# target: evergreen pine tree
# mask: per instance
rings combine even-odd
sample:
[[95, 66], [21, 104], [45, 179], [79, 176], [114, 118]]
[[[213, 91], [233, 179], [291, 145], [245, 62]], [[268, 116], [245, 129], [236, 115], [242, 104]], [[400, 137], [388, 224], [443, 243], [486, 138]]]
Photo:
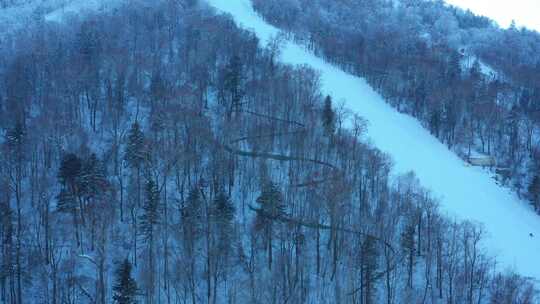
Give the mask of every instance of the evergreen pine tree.
[[68, 190], [66, 188], [62, 188], [59, 193], [56, 197], [57, 201], [57, 204], [56, 209], [60, 212], [71, 213], [75, 213], [77, 209], [77, 203], [76, 199], [72, 193]]
[[540, 211], [540, 177], [536, 174], [529, 185], [528, 190], [533, 206], [534, 207], [536, 211]]
[[190, 192], [186, 201], [181, 211], [182, 213], [182, 226], [183, 228], [185, 245], [187, 246], [188, 252], [194, 249], [195, 242], [200, 236], [202, 229], [203, 210], [199, 190], [196, 186]]
[[261, 207], [263, 213], [272, 219], [282, 216], [285, 212], [285, 206], [283, 202], [283, 196], [281, 192], [276, 185], [272, 182], [268, 180], [262, 188], [261, 195], [257, 198], [257, 202]]
[[149, 241], [153, 240], [155, 226], [159, 223], [159, 191], [156, 184], [153, 180], [149, 180], [146, 185], [146, 196], [145, 201], [143, 205], [143, 212], [140, 218], [140, 223], [141, 231], [146, 240]]
[[114, 303], [121, 304], [132, 304], [137, 303], [136, 297], [137, 297], [138, 288], [136, 282], [132, 277], [131, 270], [132, 272], [132, 265], [126, 258], [116, 271], [116, 281], [113, 287], [113, 299]]
[[262, 188], [261, 194], [256, 200], [262, 210], [257, 215], [255, 225], [256, 230], [262, 231], [265, 239], [268, 253], [268, 266], [271, 270], [272, 262], [272, 255], [274, 228], [274, 222], [285, 214], [285, 206], [283, 200], [283, 196], [281, 192], [273, 182], [267, 180]]
[[79, 183], [81, 175], [82, 169], [82, 161], [76, 154], [72, 153], [67, 153], [69, 154], [64, 155], [62, 159], [61, 164], [58, 175], [58, 177], [63, 186], [72, 188], [76, 187]]
[[430, 111], [429, 118], [429, 128], [431, 132], [434, 136], [438, 138], [441, 132], [440, 133], [441, 127], [441, 111], [439, 108], [435, 108]]
[[235, 208], [228, 197], [227, 197], [223, 191], [220, 191], [215, 198], [211, 214], [212, 221], [215, 226], [215, 230], [218, 234], [219, 246], [221, 251], [228, 249], [229, 240], [231, 236], [232, 232], [232, 222], [234, 218]]
[[145, 200], [143, 206], [143, 213], [141, 214], [139, 223], [142, 235], [143, 235], [146, 247], [148, 260], [148, 266], [149, 272], [147, 277], [146, 294], [151, 304], [153, 302], [155, 279], [154, 273], [155, 273], [154, 251], [155, 237], [155, 232], [156, 226], [159, 222], [159, 191], [154, 181], [150, 179], [146, 182], [145, 195]]
[[63, 156], [57, 177], [62, 185], [60, 192], [57, 196], [58, 205], [57, 206], [58, 210], [62, 212], [71, 212], [75, 213], [77, 209], [77, 199], [81, 192], [82, 161], [75, 153], [68, 153]]
[[332, 100], [330, 96], [326, 96], [324, 103], [322, 122], [323, 122], [323, 126], [327, 135], [330, 136], [334, 134], [335, 130], [335, 113], [333, 109], [332, 102]]
[[228, 64], [225, 69], [224, 76], [224, 88], [228, 96], [230, 102], [228, 111], [229, 117], [235, 109], [236, 110], [239, 106], [244, 93], [241, 86], [242, 82], [242, 63], [240, 57], [235, 55], [236, 56], [232, 56]]
[[195, 186], [189, 193], [188, 197], [184, 206], [182, 209], [183, 219], [188, 222], [194, 226], [200, 226], [200, 222], [202, 218], [202, 212], [203, 214], [202, 205], [199, 189]]
[[106, 170], [104, 165], [101, 160], [98, 159], [96, 155], [93, 152], [89, 157], [83, 160], [82, 163], [80, 177], [81, 191], [86, 198], [86, 199], [91, 200], [103, 194], [105, 191], [108, 184], [106, 176]]
[[[149, 154], [146, 147], [144, 134], [141, 129], [139, 124], [137, 121], [133, 123], [129, 132], [128, 141], [127, 145], [125, 149], [124, 159], [132, 170], [132, 174], [135, 173], [136, 179], [136, 202], [135, 206], [139, 207], [141, 204], [142, 191], [141, 190], [141, 170], [144, 164], [148, 159]], [[137, 218], [132, 209], [132, 222], [136, 230], [137, 228]], [[137, 235], [136, 231], [133, 235]], [[134, 241], [136, 244], [136, 236]]]
[[58, 195], [57, 196], [57, 209], [61, 212], [71, 213], [73, 219], [73, 223], [75, 227], [75, 237], [78, 246], [80, 245], [79, 224], [79, 218], [84, 225], [84, 220], [81, 200], [82, 194], [81, 188], [82, 160], [75, 154], [69, 153], [63, 156], [58, 174], [58, 178], [62, 186]]
[[142, 167], [143, 163], [148, 159], [148, 152], [146, 148], [145, 141], [144, 133], [142, 131], [138, 122], [133, 123], [129, 132], [128, 141], [126, 149], [124, 158], [130, 167], [138, 170]]

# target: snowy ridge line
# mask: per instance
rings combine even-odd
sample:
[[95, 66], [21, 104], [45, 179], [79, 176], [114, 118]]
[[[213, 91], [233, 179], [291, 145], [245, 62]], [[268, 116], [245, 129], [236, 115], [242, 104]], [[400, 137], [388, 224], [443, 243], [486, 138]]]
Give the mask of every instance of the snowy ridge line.
[[[540, 219], [527, 204], [523, 202], [507, 189], [498, 186], [487, 173], [478, 168], [466, 167], [464, 161], [422, 127], [420, 123], [412, 117], [395, 111], [364, 79], [349, 74], [317, 57], [294, 42], [284, 41], [281, 51], [280, 59], [283, 63], [297, 65], [306, 65], [320, 72], [323, 93], [333, 96], [334, 100], [343, 100], [348, 108], [369, 121], [368, 137], [376, 147], [390, 156], [394, 162], [393, 174], [401, 174], [414, 171], [423, 186], [431, 190], [435, 197], [439, 198], [441, 210], [461, 220], [467, 220], [481, 224], [487, 233], [482, 244], [491, 255], [497, 256], [501, 270], [509, 268], [516, 271], [522, 275], [540, 279], [540, 260], [538, 256], [540, 249], [540, 242], [529, 234], [540, 236]], [[225, 13], [229, 13], [239, 25], [253, 30], [262, 42], [266, 43], [279, 35], [280, 30], [266, 23], [253, 9], [249, 0], [207, 0], [210, 5]]]

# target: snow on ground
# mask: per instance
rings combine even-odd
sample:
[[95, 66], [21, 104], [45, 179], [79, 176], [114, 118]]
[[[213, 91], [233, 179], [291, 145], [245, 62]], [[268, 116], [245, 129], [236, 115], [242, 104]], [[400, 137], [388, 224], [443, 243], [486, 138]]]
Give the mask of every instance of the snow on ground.
[[461, 64], [461, 68], [465, 70], [470, 70], [473, 66], [477, 59], [480, 67], [480, 71], [486, 78], [491, 80], [497, 78], [499, 75], [499, 73], [489, 65], [484, 62], [476, 56], [468, 52], [467, 52], [460, 62]]
[[[441, 207], [451, 215], [481, 223], [489, 234], [485, 241], [485, 245], [491, 253], [497, 255], [502, 266], [513, 268], [520, 273], [540, 279], [540, 239], [540, 217], [508, 190], [497, 186], [487, 173], [478, 168], [469, 167], [428, 132], [414, 118], [399, 113], [390, 107], [364, 80], [346, 73], [316, 57], [299, 46], [291, 42], [284, 42], [281, 58], [284, 63], [295, 64], [306, 64], [321, 72], [321, 78], [324, 92], [333, 96], [335, 100], [343, 100], [349, 108], [369, 121], [369, 136], [374, 145], [391, 156], [395, 163], [395, 174], [403, 173], [414, 170], [423, 186], [430, 188], [441, 200]], [[248, 0], [207, 0], [213, 6], [232, 15], [237, 22], [248, 28], [252, 28], [264, 43], [279, 33], [277, 29], [269, 25], [254, 13]], [[68, 14], [89, 10], [98, 10], [110, 8], [122, 0], [105, 1], [99, 0], [70, 0], [60, 1], [50, 0], [51, 5], [45, 9], [55, 8], [46, 14], [46, 20], [60, 22]], [[0, 11], [0, 21], [4, 32], [14, 24], [24, 24], [18, 16], [28, 16], [38, 7], [35, 2], [30, 4]], [[529, 233], [533, 233], [535, 238], [529, 237]], [[491, 72], [483, 67], [485, 73]]]
[[[433, 194], [441, 200], [441, 208], [452, 216], [481, 223], [488, 232], [484, 244], [492, 255], [496, 255], [500, 264], [504, 269], [510, 268], [524, 275], [540, 279], [540, 218], [523, 202], [507, 189], [497, 186], [487, 173], [478, 168], [469, 167], [427, 131], [414, 118], [399, 113], [392, 108], [362, 79], [348, 74], [318, 58], [292, 42], [285, 42], [282, 49], [281, 60], [289, 64], [305, 64], [321, 72], [321, 79], [324, 93], [330, 94], [338, 101], [343, 100], [349, 108], [369, 121], [368, 134], [374, 145], [391, 156], [395, 163], [395, 174], [415, 171], [423, 186], [432, 190]], [[211, 5], [224, 12], [230, 13], [240, 25], [252, 29], [264, 43], [279, 33], [278, 29], [267, 24], [253, 11], [249, 0], [207, 0]], [[536, 237], [530, 237], [528, 233], [533, 233]]]

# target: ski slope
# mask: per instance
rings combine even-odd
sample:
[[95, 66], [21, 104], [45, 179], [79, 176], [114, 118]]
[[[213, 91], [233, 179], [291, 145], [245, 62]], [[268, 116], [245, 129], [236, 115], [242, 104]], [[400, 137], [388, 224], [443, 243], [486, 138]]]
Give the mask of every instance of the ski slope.
[[[433, 194], [440, 199], [442, 210], [459, 219], [481, 223], [487, 233], [483, 244], [491, 254], [496, 256], [501, 270], [512, 269], [523, 275], [540, 279], [540, 216], [536, 215], [528, 205], [520, 200], [507, 189], [499, 187], [487, 173], [477, 168], [467, 167], [465, 163], [421, 126], [419, 122], [413, 118], [399, 113], [392, 108], [362, 79], [348, 74], [316, 57], [294, 42], [284, 42], [280, 60], [285, 63], [297, 65], [305, 64], [321, 72], [322, 91], [333, 96], [334, 100], [345, 101], [347, 107], [369, 121], [368, 136], [374, 145], [391, 156], [395, 163], [394, 173], [399, 174], [414, 171], [422, 185], [432, 190]], [[253, 11], [249, 0], [207, 0], [210, 5], [223, 12], [231, 14], [239, 25], [253, 30], [263, 43], [278, 34], [279, 30], [268, 24]], [[530, 237], [528, 233], [533, 233], [536, 237]]]

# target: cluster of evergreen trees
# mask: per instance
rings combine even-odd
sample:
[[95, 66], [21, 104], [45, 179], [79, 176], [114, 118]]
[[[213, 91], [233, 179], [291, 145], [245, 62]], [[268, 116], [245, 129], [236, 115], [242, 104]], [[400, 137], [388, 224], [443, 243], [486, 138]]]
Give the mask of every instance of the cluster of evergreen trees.
[[333, 104], [331, 97], [321, 96], [317, 72], [307, 68], [276, 63], [274, 44], [262, 47], [253, 33], [238, 28], [229, 17], [218, 15], [197, 1], [166, 1], [147, 6], [133, 2], [114, 12], [102, 12], [56, 25], [39, 20], [25, 31], [8, 37], [0, 57], [0, 126], [2, 130], [0, 166], [0, 303], [363, 303], [534, 303], [538, 299], [533, 281], [495, 266], [495, 259], [481, 250], [482, 229], [474, 224], [449, 219], [438, 211], [436, 201], [419, 185], [413, 174], [391, 178], [391, 159], [361, 139], [366, 122], [354, 116], [351, 130], [342, 128], [347, 111]]

